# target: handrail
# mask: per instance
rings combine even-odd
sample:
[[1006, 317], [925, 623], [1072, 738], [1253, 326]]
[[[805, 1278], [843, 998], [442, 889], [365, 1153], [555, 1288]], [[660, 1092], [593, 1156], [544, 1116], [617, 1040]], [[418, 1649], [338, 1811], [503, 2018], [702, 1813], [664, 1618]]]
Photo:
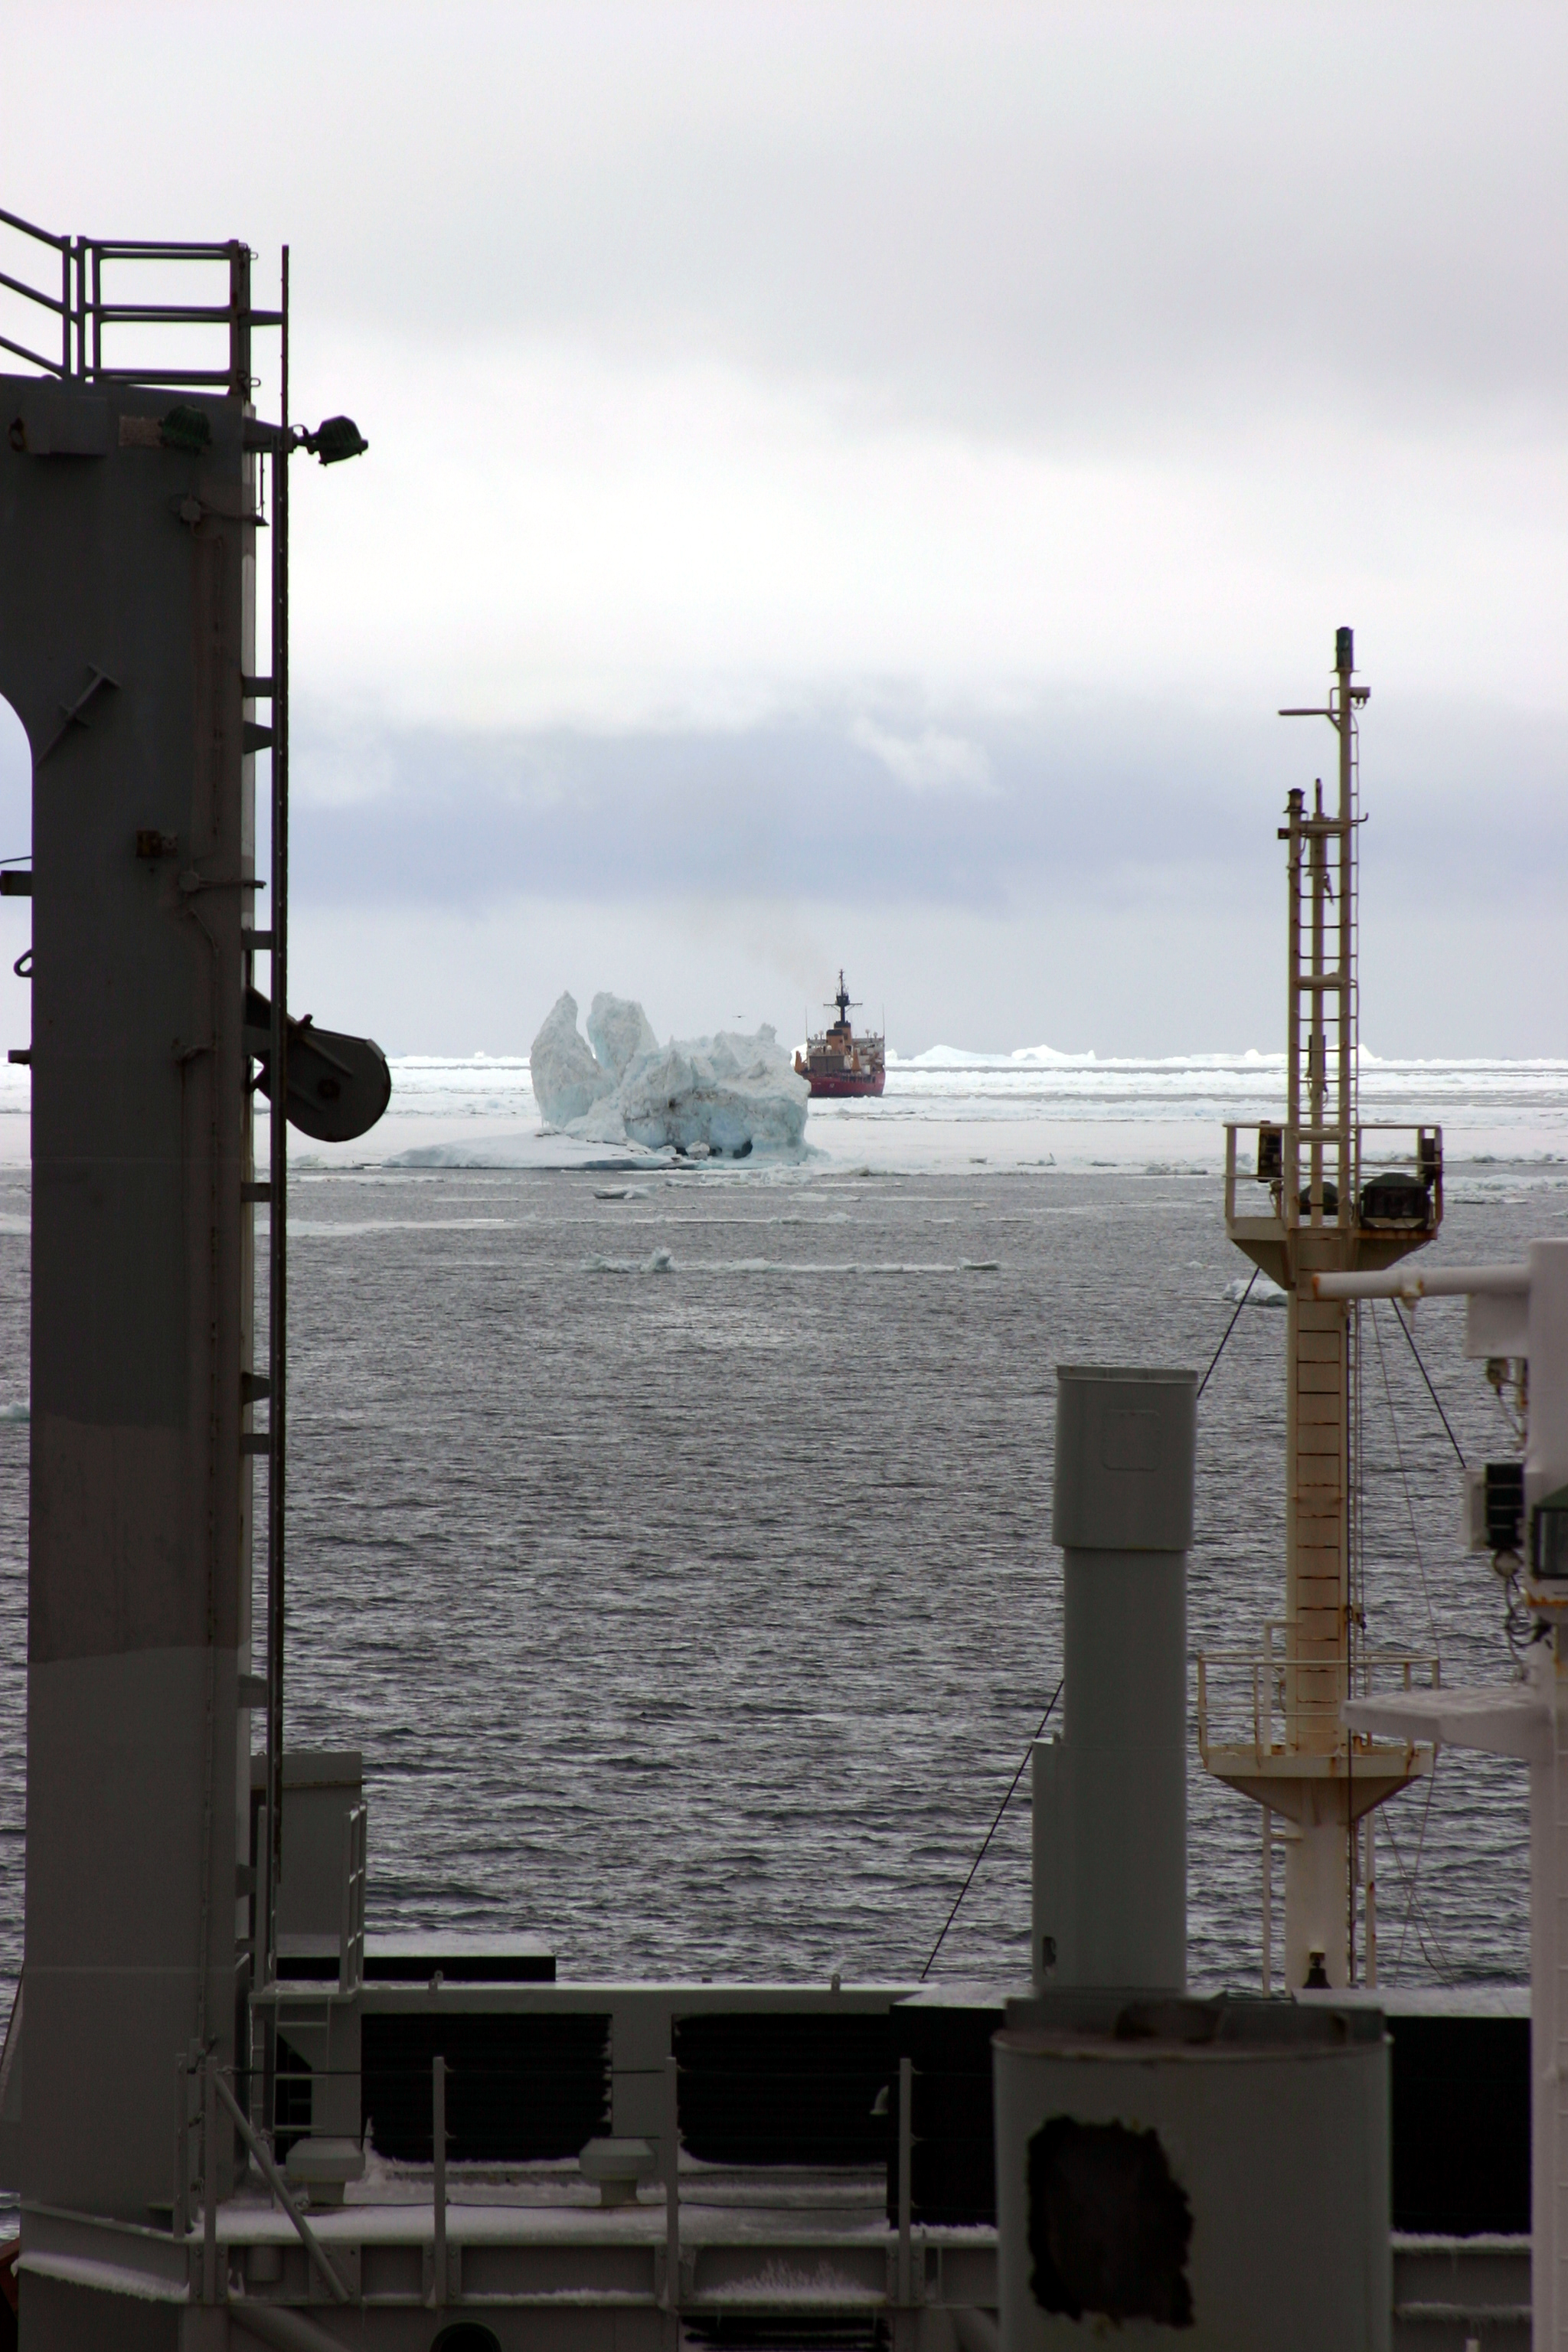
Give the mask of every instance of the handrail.
[[[1300, 1162], [1302, 1143], [1337, 1139], [1338, 1129], [1312, 1129], [1308, 1123], [1264, 1118], [1223, 1122], [1226, 1147], [1224, 1205], [1227, 1226], [1255, 1215], [1274, 1220], [1282, 1233], [1300, 1229]], [[1334, 1219], [1324, 1216], [1325, 1226], [1361, 1228], [1360, 1202], [1364, 1184], [1377, 1175], [1414, 1166], [1419, 1171], [1425, 1164], [1423, 1147], [1428, 1140], [1436, 1155], [1428, 1233], [1435, 1234], [1443, 1217], [1442, 1128], [1431, 1119], [1355, 1120], [1348, 1130], [1351, 1167], [1347, 1196]], [[1281, 1171], [1272, 1181], [1258, 1178], [1252, 1169], [1237, 1165], [1237, 1137], [1268, 1129], [1277, 1132], [1280, 1139]], [[1370, 1158], [1363, 1150], [1363, 1138], [1377, 1134], [1410, 1134], [1415, 1138], [1415, 1147]], [[1237, 1211], [1238, 1184], [1268, 1184], [1268, 1205], [1255, 1213]], [[1298, 1168], [1294, 1179], [1288, 1172], [1293, 1164]]]
[[0, 347], [27, 361], [53, 377], [63, 377], [67, 372], [61, 363], [54, 362], [5, 336], [0, 334]]
[[301, 2240], [308, 2255], [323, 2278], [336, 2302], [346, 2305], [353, 2300], [347, 2286], [295, 2202], [269, 2151], [252, 2126], [221, 2074], [214, 2068], [212, 2081], [218, 2096]]
[[71, 239], [46, 230], [4, 209], [0, 209], [0, 222], [64, 253], [69, 250]]
[[[1197, 1651], [1197, 1737], [1201, 1754], [1211, 1746], [1250, 1748], [1256, 1755], [1290, 1753], [1303, 1731], [1331, 1724], [1339, 1733], [1341, 1706], [1352, 1693], [1352, 1680], [1369, 1685], [1377, 1670], [1398, 1670], [1403, 1689], [1414, 1689], [1416, 1670], [1426, 1672], [1425, 1688], [1441, 1689], [1441, 1657], [1435, 1654], [1390, 1650], [1362, 1654], [1352, 1663], [1342, 1656], [1301, 1657], [1291, 1643], [1277, 1650], [1270, 1642], [1263, 1648]], [[1210, 1690], [1210, 1669], [1237, 1669], [1218, 1696]], [[1230, 1717], [1240, 1730], [1250, 1717], [1250, 1738], [1243, 1729], [1239, 1741], [1223, 1737]], [[1332, 1684], [1322, 1696], [1312, 1696], [1313, 1682]]]
[[[241, 399], [250, 395], [250, 337], [255, 327], [281, 325], [281, 312], [252, 310], [249, 289], [250, 249], [239, 242], [137, 240], [59, 236], [0, 208], [0, 226], [33, 240], [59, 256], [60, 285], [58, 295], [0, 269], [0, 290], [46, 310], [59, 320], [60, 354], [52, 358], [1, 332], [0, 348], [58, 381], [221, 389]], [[183, 326], [223, 331], [227, 339], [227, 366], [201, 369], [171, 365], [117, 365], [107, 362], [103, 347], [105, 329]], [[161, 262], [224, 265], [229, 273], [226, 302], [176, 301], [136, 302], [110, 299], [102, 283], [105, 265]]]
[[0, 285], [63, 316], [68, 315], [68, 304], [59, 299], [48, 295], [4, 271], [0, 271]]

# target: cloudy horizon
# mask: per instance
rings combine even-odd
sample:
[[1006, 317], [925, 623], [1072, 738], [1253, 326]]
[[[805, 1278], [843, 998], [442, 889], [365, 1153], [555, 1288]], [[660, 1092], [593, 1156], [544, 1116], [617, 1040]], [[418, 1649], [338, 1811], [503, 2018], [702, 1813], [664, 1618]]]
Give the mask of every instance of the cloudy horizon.
[[[1352, 624], [1364, 680], [1363, 1036], [1380, 1054], [1563, 1054], [1568, 950], [1555, 886], [1564, 846], [1564, 18], [1551, 7], [738, 5], [278, 8], [262, 44], [238, 8], [62, 5], [47, 42], [10, 47], [0, 205], [60, 230], [249, 238], [265, 301], [283, 237], [292, 245], [296, 413], [352, 412], [372, 444], [355, 467], [299, 469], [295, 515], [295, 975], [300, 1006], [405, 1052], [521, 1052], [562, 987], [638, 995], [662, 1034], [768, 1018], [792, 1036], [842, 963], [904, 1053], [948, 1045], [1147, 1054], [1277, 1048], [1283, 1025], [1283, 875], [1274, 830], [1286, 791], [1331, 765], [1329, 730], [1273, 713], [1321, 692], [1337, 624]], [[0, 709], [0, 856], [26, 845], [26, 761]], [[6, 965], [27, 936], [16, 907], [0, 920]], [[179, 170], [146, 128], [178, 125]]]

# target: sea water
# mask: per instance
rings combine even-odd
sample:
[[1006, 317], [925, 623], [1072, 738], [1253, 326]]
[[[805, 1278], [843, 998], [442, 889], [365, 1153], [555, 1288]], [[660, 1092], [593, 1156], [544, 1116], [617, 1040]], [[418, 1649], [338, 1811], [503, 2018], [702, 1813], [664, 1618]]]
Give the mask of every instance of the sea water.
[[[1061, 1675], [1061, 1576], [1048, 1534], [1057, 1364], [1208, 1365], [1232, 1318], [1238, 1258], [1224, 1238], [1219, 1119], [1272, 1108], [1279, 1074], [1195, 1064], [1068, 1072], [1076, 1114], [1058, 1070], [893, 1073], [885, 1099], [811, 1115], [820, 1157], [773, 1167], [587, 1166], [539, 1135], [523, 1070], [403, 1065], [386, 1128], [357, 1148], [363, 1166], [297, 1166], [292, 1182], [289, 1743], [363, 1749], [371, 1815], [371, 1927], [537, 1932], [568, 1976], [918, 1977]], [[1363, 1340], [1369, 1640], [1379, 1648], [1441, 1658], [1447, 1683], [1506, 1677], [1511, 1664], [1490, 1563], [1460, 1549], [1458, 1465], [1511, 1450], [1505, 1411], [1462, 1353], [1462, 1309], [1428, 1303], [1414, 1336], [1454, 1432], [1447, 1433], [1391, 1307], [1366, 1310]], [[1517, 1765], [1455, 1755], [1379, 1816], [1380, 1959], [1385, 1982], [1519, 1979], [1528, 1967], [1524, 1772]], [[1203, 1396], [1189, 1620], [1193, 1648], [1249, 1649], [1282, 1604], [1283, 1314], [1244, 1307]], [[1425, 1096], [1449, 1132], [1447, 1218], [1432, 1260], [1515, 1256], [1530, 1236], [1568, 1232], [1568, 1071], [1489, 1064], [1480, 1074], [1429, 1067]], [[28, 1181], [14, 1148], [0, 1184], [0, 1970], [14, 1978], [23, 1934]], [[1257, 1982], [1260, 1945], [1259, 1815], [1202, 1773], [1189, 1765], [1191, 1966], [1198, 1981]], [[1028, 1786], [1026, 1773], [937, 1959], [938, 1976], [1018, 1977], [1028, 1960]]]

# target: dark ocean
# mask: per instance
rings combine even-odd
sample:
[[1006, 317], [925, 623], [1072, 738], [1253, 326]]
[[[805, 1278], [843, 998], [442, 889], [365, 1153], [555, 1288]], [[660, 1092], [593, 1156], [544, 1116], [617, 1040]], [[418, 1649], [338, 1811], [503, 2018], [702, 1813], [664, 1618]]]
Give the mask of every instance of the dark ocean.
[[[512, 1930], [548, 1938], [563, 1976], [900, 1979], [919, 1974], [1059, 1676], [1061, 1572], [1048, 1537], [1057, 1364], [1207, 1365], [1226, 1327], [1237, 1273], [1215, 1178], [982, 1171], [892, 1176], [377, 1171], [297, 1175], [291, 1189], [289, 1745], [362, 1748], [371, 1814], [371, 1926]], [[1490, 1563], [1459, 1549], [1458, 1463], [1404, 1336], [1384, 1305], [1363, 1337], [1368, 1627], [1374, 1646], [1441, 1654], [1446, 1682], [1506, 1676], [1510, 1664]], [[1524, 1769], [1448, 1753], [1429, 1792], [1407, 1793], [1380, 1817], [1380, 1950], [1385, 1983], [1519, 1979], [1528, 1971]], [[1282, 1606], [1283, 1314], [1248, 1305], [1202, 1400], [1191, 1644], [1237, 1648]], [[14, 1979], [23, 1935], [28, 1189], [19, 1171], [0, 1176], [0, 1973]], [[1258, 1814], [1203, 1775], [1194, 1748], [1189, 1780], [1191, 1967], [1196, 1981], [1257, 1982], [1260, 1946]], [[1018, 1977], [1027, 1967], [1027, 1775], [942, 1948], [938, 1975]], [[1568, 1221], [1563, 1181], [1491, 1167], [1471, 1192], [1454, 1170], [1442, 1257], [1503, 1257]], [[1472, 1461], [1511, 1450], [1501, 1409], [1462, 1349], [1462, 1309], [1421, 1308], [1415, 1337], [1459, 1445]]]

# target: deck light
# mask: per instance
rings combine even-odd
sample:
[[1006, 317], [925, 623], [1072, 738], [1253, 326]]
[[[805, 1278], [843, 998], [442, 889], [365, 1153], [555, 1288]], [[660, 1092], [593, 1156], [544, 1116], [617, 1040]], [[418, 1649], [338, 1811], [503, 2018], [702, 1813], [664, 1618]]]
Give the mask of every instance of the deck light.
[[295, 446], [317, 457], [323, 467], [342, 462], [365, 453], [369, 445], [352, 418], [341, 415], [328, 418], [312, 433], [299, 433]]

